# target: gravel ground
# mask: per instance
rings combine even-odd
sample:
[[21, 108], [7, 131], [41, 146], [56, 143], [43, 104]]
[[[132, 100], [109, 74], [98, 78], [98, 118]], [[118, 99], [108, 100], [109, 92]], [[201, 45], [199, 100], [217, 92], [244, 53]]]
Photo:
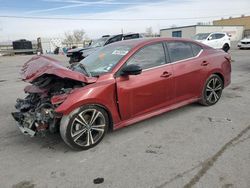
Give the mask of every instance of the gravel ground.
[[[233, 59], [232, 68], [232, 84], [224, 90], [222, 98], [216, 105], [209, 107], [204, 107], [197, 104], [192, 104], [113, 132], [106, 135], [103, 141], [96, 147], [87, 151], [77, 152], [73, 151], [64, 144], [59, 135], [52, 135], [42, 138], [38, 137], [32, 138], [22, 135], [15, 125], [10, 113], [14, 110], [15, 98], [24, 96], [23, 88], [26, 84], [19, 79], [19, 71], [23, 63], [28, 60], [31, 56], [0, 57], [0, 103], [1, 107], [0, 116], [1, 127], [0, 136], [0, 177], [1, 187], [6, 188], [10, 187], [19, 188], [65, 188], [78, 188], [101, 187], [116, 188], [120, 187], [129, 188], [144, 188], [151, 187], [155, 188], [168, 187], [234, 188], [250, 188], [250, 182], [250, 94], [250, 51], [244, 50], [235, 50], [231, 51]], [[67, 58], [63, 56], [53, 56], [66, 64]]]

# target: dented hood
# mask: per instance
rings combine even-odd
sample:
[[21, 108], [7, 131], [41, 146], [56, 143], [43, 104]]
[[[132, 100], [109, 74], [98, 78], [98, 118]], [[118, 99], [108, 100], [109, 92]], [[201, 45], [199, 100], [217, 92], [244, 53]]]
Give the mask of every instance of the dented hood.
[[88, 77], [81, 73], [74, 71], [71, 70], [63, 66], [62, 63], [52, 58], [45, 56], [36, 56], [32, 58], [27, 62], [26, 62], [21, 70], [21, 76], [24, 81], [28, 82], [32, 82], [37, 78], [44, 75], [54, 75], [63, 78], [71, 79], [85, 83], [92, 83], [96, 82], [97, 78], [93, 77]]

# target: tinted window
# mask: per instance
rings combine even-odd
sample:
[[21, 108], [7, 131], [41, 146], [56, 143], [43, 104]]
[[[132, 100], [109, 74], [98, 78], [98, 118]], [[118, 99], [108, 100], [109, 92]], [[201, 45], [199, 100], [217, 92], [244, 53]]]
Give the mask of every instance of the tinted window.
[[200, 52], [202, 49], [200, 46], [193, 43], [190, 43], [192, 48], [193, 54], [195, 56], [197, 56]]
[[93, 48], [97, 47], [101, 47], [104, 46], [105, 42], [107, 41], [107, 37], [105, 37], [95, 40], [94, 39], [89, 47]]
[[193, 37], [191, 37], [195, 40], [203, 40], [207, 39], [207, 37], [211, 34], [209, 33], [201, 33], [197, 34]]
[[224, 37], [226, 35], [222, 34], [215, 34], [216, 39], [219, 39]]
[[127, 65], [131, 64], [135, 64], [140, 66], [143, 69], [147, 69], [153, 67], [159, 66], [165, 64], [165, 55], [164, 51], [163, 44], [160, 43], [152, 45], [148, 46], [147, 46], [138, 51], [132, 58], [131, 57], [127, 63]]
[[189, 58], [193, 57], [193, 53], [192, 50], [191, 45], [187, 44], [189, 43], [181, 42], [168, 42], [167, 44], [169, 53], [170, 55], [170, 57], [172, 61], [173, 62]]
[[211, 39], [209, 40], [213, 40], [216, 39], [216, 34], [212, 34], [209, 38]]
[[127, 40], [137, 38], [139, 38], [139, 34], [133, 34], [129, 35], [124, 36], [124, 38], [122, 39]]
[[117, 35], [119, 36], [114, 36], [113, 38], [109, 39], [109, 40], [106, 44], [106, 45], [114, 42], [121, 41], [122, 39], [122, 35]]

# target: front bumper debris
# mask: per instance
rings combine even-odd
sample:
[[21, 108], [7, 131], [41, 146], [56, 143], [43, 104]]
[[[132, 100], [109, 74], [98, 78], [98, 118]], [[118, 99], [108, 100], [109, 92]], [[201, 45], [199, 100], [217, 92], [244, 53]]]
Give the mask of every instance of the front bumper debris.
[[36, 132], [31, 129], [27, 127], [22, 126], [19, 122], [20, 122], [21, 118], [23, 118], [21, 113], [19, 112], [13, 112], [12, 115], [15, 120], [16, 120], [16, 124], [17, 126], [23, 134], [28, 135], [32, 137], [34, 137], [36, 133]]

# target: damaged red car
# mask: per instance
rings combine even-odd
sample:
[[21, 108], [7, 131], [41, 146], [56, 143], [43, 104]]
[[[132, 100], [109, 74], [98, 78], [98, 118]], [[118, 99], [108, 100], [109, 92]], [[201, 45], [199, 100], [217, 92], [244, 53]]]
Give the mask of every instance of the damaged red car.
[[12, 114], [18, 126], [23, 133], [31, 136], [42, 135], [48, 132], [54, 133], [59, 132], [63, 140], [71, 147], [78, 150], [85, 150], [95, 146], [101, 141], [108, 130], [114, 130], [197, 101], [206, 106], [213, 105], [219, 101], [223, 89], [230, 84], [231, 74], [231, 58], [229, 54], [220, 50], [216, 50], [203, 44], [191, 40], [172, 38], [155, 38], [153, 39], [138, 39], [119, 42], [105, 46], [87, 57], [76, 65], [70, 68], [63, 67], [57, 60], [44, 56], [36, 56], [23, 65], [21, 74], [23, 80], [30, 83], [24, 90], [27, 95], [24, 99], [17, 99], [16, 107], [17, 111]]

